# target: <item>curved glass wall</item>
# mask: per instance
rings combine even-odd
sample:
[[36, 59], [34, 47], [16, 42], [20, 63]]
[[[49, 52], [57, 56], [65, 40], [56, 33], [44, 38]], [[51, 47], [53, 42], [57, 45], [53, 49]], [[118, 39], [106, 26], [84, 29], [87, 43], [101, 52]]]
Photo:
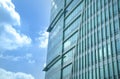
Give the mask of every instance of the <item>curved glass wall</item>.
[[54, 27], [50, 33], [49, 34], [49, 39], [48, 43], [49, 41], [48, 46], [47, 60], [47, 64], [51, 62], [49, 61], [51, 61], [57, 56], [61, 53], [62, 53], [62, 42], [63, 32], [62, 34], [63, 28], [63, 16], [61, 16], [61, 17], [54, 26]]
[[64, 4], [64, 0], [51, 0], [51, 15], [50, 19], [51, 17], [50, 22], [52, 22], [55, 18], [56, 16], [57, 18], [57, 15], [62, 8], [63, 10]]
[[[61, 71], [61, 60], [60, 60], [58, 61], [46, 72], [46, 76], [45, 79], [60, 79], [61, 73], [60, 69]], [[54, 74], [54, 75], [53, 76], [53, 74]]]

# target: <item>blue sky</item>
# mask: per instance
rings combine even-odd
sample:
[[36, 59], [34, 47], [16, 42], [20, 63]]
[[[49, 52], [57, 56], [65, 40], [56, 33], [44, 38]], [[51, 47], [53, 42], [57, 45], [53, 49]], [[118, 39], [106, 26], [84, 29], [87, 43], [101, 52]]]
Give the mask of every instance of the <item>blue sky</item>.
[[50, 0], [0, 0], [0, 79], [40, 79], [44, 79], [44, 73], [42, 70], [46, 60], [47, 46], [48, 34], [46, 31], [47, 27], [49, 26], [50, 14]]

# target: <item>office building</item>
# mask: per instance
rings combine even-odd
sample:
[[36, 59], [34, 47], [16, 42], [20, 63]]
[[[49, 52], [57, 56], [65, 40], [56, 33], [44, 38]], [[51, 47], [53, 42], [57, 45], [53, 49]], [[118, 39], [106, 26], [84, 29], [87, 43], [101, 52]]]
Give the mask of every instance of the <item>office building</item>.
[[46, 71], [45, 78], [46, 79], [120, 79], [120, 0], [52, 0], [51, 3], [51, 14], [50, 25], [47, 31], [49, 32], [49, 39], [47, 57], [46, 66], [44, 69], [45, 73]]

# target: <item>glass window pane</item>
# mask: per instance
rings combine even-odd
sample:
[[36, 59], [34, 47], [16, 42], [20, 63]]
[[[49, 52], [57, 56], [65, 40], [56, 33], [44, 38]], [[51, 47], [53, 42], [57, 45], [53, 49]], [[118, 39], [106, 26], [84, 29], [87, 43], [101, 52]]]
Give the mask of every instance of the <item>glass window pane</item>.
[[88, 32], [90, 32], [90, 21], [88, 21]]
[[99, 68], [95, 69], [98, 71], [96, 71], [97, 75], [96, 73], [97, 78], [99, 78]]
[[51, 23], [56, 16], [59, 11], [64, 7], [64, 3], [63, 0], [58, 0], [60, 1], [56, 0], [51, 0], [53, 4], [51, 6], [51, 14], [50, 19]]
[[105, 69], [105, 79], [109, 78], [108, 77], [108, 68], [107, 64], [103, 66], [106, 66], [104, 67]]
[[91, 35], [89, 38], [89, 49], [91, 46]]
[[98, 25], [102, 24], [101, 23], [101, 14], [100, 11], [97, 17], [98, 17]]
[[[58, 60], [60, 61], [56, 61], [58, 62], [54, 64], [46, 73], [46, 79], [60, 79], [61, 73], [60, 75], [61, 71], [60, 72], [61, 64], [61, 60]], [[54, 75], [53, 76], [53, 74], [54, 74]]]
[[85, 27], [84, 26], [82, 27], [83, 33], [83, 38], [85, 35]]
[[94, 18], [92, 18], [92, 29], [94, 29]]
[[81, 69], [81, 56], [79, 59], [79, 72]]
[[92, 79], [92, 70], [89, 70], [89, 79]]
[[64, 36], [65, 38], [68, 37], [69, 34], [73, 32], [73, 30], [74, 30], [80, 25], [81, 17], [80, 17], [77, 19], [71, 24], [70, 25], [65, 31]]
[[112, 63], [110, 63], [108, 64], [109, 68], [109, 76], [112, 77], [113, 75], [113, 70]]
[[89, 72], [85, 72], [85, 79], [89, 79], [88, 76]]
[[82, 68], [85, 68], [85, 57], [83, 55], [82, 65], [83, 63], [82, 67], [83, 66]]
[[90, 6], [88, 9], [88, 19], [90, 16], [90, 11], [91, 13], [90, 8]]
[[108, 22], [105, 27], [106, 27], [107, 38], [111, 37], [110, 36], [110, 28]]
[[108, 57], [107, 56], [107, 50], [105, 44], [103, 47], [104, 54], [104, 58]]
[[109, 9], [110, 17], [111, 19], [113, 15], [112, 7], [113, 8], [112, 4], [111, 4]]
[[[102, 25], [105, 21], [105, 14], [103, 9], [102, 12]], [[104, 0], [102, 0], [102, 1], [103, 1]]]
[[91, 63], [93, 66], [94, 62], [93, 51], [91, 53]]
[[119, 9], [119, 14], [120, 12], [120, 0], [118, 0], [119, 2], [118, 1]]
[[116, 55], [116, 51], [115, 42], [113, 40], [111, 43], [112, 53], [112, 55], [115, 56]]
[[107, 4], [108, 0], [104, 0], [105, 2], [105, 6]]
[[93, 79], [96, 79], [96, 71], [97, 70], [93, 69]]
[[118, 65], [119, 71], [118, 69], [119, 72], [119, 76], [120, 74], [120, 58], [118, 61]]
[[93, 8], [94, 10], [94, 6], [92, 2], [91, 7], [91, 14], [92, 16], [94, 12]]
[[70, 48], [70, 46], [74, 44], [76, 42], [77, 38], [77, 36], [78, 32], [76, 33], [72, 36], [66, 41], [65, 40], [64, 46], [64, 50], [68, 50], [66, 49]]
[[70, 78], [72, 74], [72, 64], [68, 66], [63, 69], [63, 79], [70, 79]]
[[84, 55], [86, 56], [85, 59], [86, 57], [85, 62], [86, 60], [86, 65], [84, 66], [88, 67], [88, 54]]
[[102, 27], [101, 32], [102, 30], [102, 40], [105, 40], [106, 38], [106, 33], [105, 29], [106, 31], [105, 27]]
[[109, 14], [108, 7], [106, 7], [105, 10], [105, 20], [107, 21], [109, 18]]
[[117, 62], [113, 62], [114, 70], [114, 75], [117, 76], [118, 69], [117, 68]]
[[92, 16], [92, 5], [90, 5], [90, 16]]
[[74, 49], [71, 50], [63, 56], [63, 64], [69, 63], [73, 61], [72, 60], [73, 56], [72, 58], [74, 51]]
[[101, 0], [99, 0], [96, 2], [97, 12], [101, 7]]
[[96, 49], [96, 54], [95, 52], [96, 58], [96, 64], [98, 61], [98, 51]]
[[87, 47], [89, 50], [89, 35], [87, 38]]
[[119, 32], [119, 20], [117, 19], [115, 19], [114, 22], [115, 34], [118, 34]]
[[97, 39], [97, 35], [95, 31], [94, 34], [94, 38], [95, 42], [94, 40], [94, 45], [96, 45]]
[[89, 58], [89, 67], [91, 64], [91, 53], [88, 54]]
[[98, 0], [97, 4], [98, 2], [98, 10], [101, 9], [101, 0]]
[[118, 12], [117, 1], [116, 3], [116, 0], [113, 4], [113, 5], [114, 17]]
[[103, 67], [100, 67], [100, 79], [104, 79], [104, 74]]
[[[83, 2], [80, 4], [79, 5], [77, 8], [76, 7], [74, 11], [70, 13], [70, 16], [69, 14], [65, 21], [65, 26], [69, 25], [72, 21], [73, 18], [80, 12], [81, 12], [82, 9], [84, 4], [83, 3]], [[76, 1], [72, 1], [74, 2], [73, 7], [76, 3], [77, 1], [78, 3], [78, 0], [74, 0]]]
[[94, 36], [93, 35], [95, 34], [92, 34], [91, 37], [91, 46], [95, 45], [93, 44], [94, 42]]
[[104, 6], [104, 0], [101, 0], [102, 6], [103, 8]]
[[110, 21], [110, 35], [113, 36], [114, 34], [114, 28], [113, 21]]
[[87, 0], [86, 3], [89, 4], [90, 0]]
[[95, 14], [95, 2], [93, 2], [93, 14]]
[[120, 54], [120, 39], [118, 39], [120, 38], [116, 39], [116, 46], [117, 54]]
[[93, 63], [94, 65], [95, 63], [95, 52], [94, 50], [92, 54], [93, 56], [92, 55]]
[[99, 61], [103, 60], [102, 59], [102, 55], [103, 57], [102, 52], [102, 48], [100, 46], [99, 51]]
[[95, 27], [97, 27], [97, 15], [95, 18]]
[[98, 30], [98, 41], [100, 44], [101, 40], [101, 32], [102, 31]]
[[107, 44], [107, 48], [108, 56], [112, 55], [111, 54], [111, 47], [110, 43]]
[[68, 5], [70, 1], [71, 1], [73, 0], [65, 0], [67, 6], [67, 3]]
[[[86, 51], [85, 50], [85, 40], [83, 40], [83, 51]], [[83, 53], [84, 53], [85, 52], [83, 52]]]

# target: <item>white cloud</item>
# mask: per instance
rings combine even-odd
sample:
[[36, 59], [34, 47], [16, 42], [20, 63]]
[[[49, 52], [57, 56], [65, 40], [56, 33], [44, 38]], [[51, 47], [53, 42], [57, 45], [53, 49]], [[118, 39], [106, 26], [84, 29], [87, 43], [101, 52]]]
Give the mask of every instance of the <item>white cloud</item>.
[[13, 26], [20, 25], [20, 15], [15, 11], [15, 7], [13, 3], [12, 4], [11, 0], [0, 0], [0, 50], [11, 50], [16, 49], [20, 47], [27, 46], [31, 44], [31, 38], [23, 34], [18, 32]]
[[27, 53], [25, 57], [27, 59], [32, 58], [34, 56], [30, 53]]
[[47, 30], [39, 32], [39, 36], [40, 35], [37, 39], [39, 42], [39, 47], [42, 48], [46, 48], [48, 44], [48, 39], [49, 33], [47, 32], [45, 31]]
[[0, 69], [0, 79], [34, 79], [34, 78], [31, 74], [27, 74], [22, 72], [13, 72], [5, 70], [1, 68]]
[[3, 29], [3, 31], [0, 35], [1, 39], [0, 37], [0, 49], [10, 50], [17, 49], [19, 47], [21, 47], [29, 45], [31, 43], [31, 39], [30, 38], [23, 34], [18, 33], [12, 26], [8, 25], [6, 25]]
[[46, 63], [44, 63], [43, 67], [45, 68], [46, 67]]
[[28, 60], [28, 63], [32, 64], [35, 63], [35, 60]]
[[0, 54], [0, 59], [8, 60], [12, 61], [16, 61], [14, 62], [19, 61], [26, 61], [28, 63], [32, 64], [36, 62], [33, 58], [33, 55], [30, 53], [25, 54], [27, 55], [22, 56], [18, 56], [6, 55]]
[[15, 11], [15, 7], [13, 3], [12, 4], [11, 0], [0, 0], [0, 24], [5, 24], [16, 25], [20, 25], [20, 15]]
[[22, 57], [18, 56], [15, 57], [15, 56], [6, 55], [0, 54], [0, 59], [10, 60], [13, 61], [17, 61], [21, 60]]

